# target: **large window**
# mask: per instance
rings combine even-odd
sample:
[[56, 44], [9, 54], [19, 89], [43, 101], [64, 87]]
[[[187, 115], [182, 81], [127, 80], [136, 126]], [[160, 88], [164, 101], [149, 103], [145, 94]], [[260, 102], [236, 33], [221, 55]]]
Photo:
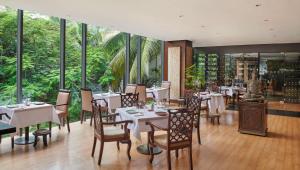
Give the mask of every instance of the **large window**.
[[115, 31], [99, 27], [89, 25], [88, 28], [87, 53], [87, 84], [94, 92], [103, 91], [107, 91], [110, 85], [113, 91], [119, 91], [123, 80], [125, 59], [125, 34], [118, 31]]
[[81, 110], [81, 102], [79, 94], [80, 93], [81, 81], [81, 28], [81, 24], [74, 22], [70, 21], [66, 21], [66, 46], [65, 53], [66, 51], [65, 72], [65, 88], [71, 91], [71, 104], [69, 108], [70, 117], [71, 121], [78, 120], [79, 118], [79, 114]]
[[35, 101], [42, 101], [51, 103], [55, 103], [57, 95], [59, 84], [59, 19], [42, 15], [36, 13], [28, 12], [24, 12], [24, 21], [23, 31], [24, 29], [23, 42], [24, 46], [23, 53], [23, 98], [30, 98]]
[[142, 40], [142, 44], [141, 49], [142, 47], [141, 60], [141, 69], [142, 83], [149, 87], [160, 84], [161, 79], [161, 41], [155, 39], [143, 37]]
[[16, 44], [17, 24], [17, 11], [1, 6], [0, 7], [0, 105], [14, 103], [16, 102]]

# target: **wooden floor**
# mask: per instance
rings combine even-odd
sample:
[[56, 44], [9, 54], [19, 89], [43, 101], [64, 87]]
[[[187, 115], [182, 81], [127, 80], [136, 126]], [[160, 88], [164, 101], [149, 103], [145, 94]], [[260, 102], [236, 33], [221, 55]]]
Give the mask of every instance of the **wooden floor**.
[[278, 101], [268, 101], [268, 107], [269, 109], [278, 110], [290, 111], [295, 112], [300, 112], [300, 104], [298, 103], [281, 103]]
[[[221, 117], [221, 125], [212, 125], [203, 118], [201, 126], [202, 145], [198, 145], [196, 139], [196, 134], [194, 131], [193, 152], [193, 159], [194, 169], [199, 169], [208, 170], [212, 169], [219, 170], [253, 170], [257, 169], [272, 170], [278, 169], [287, 170], [293, 170], [300, 169], [300, 118], [270, 115], [268, 116], [269, 132], [269, 137], [261, 137], [241, 134], [237, 132], [237, 112], [228, 111]], [[71, 123], [71, 133], [67, 134], [67, 129], [63, 129], [59, 131], [55, 128], [54, 133], [49, 146], [44, 149], [40, 141], [36, 150], [32, 145], [28, 146], [16, 146], [13, 152], [10, 150], [10, 139], [5, 139], [0, 146], [0, 170], [9, 170], [28, 169], [32, 170], [39, 169], [72, 169], [70, 170], [83, 169], [88, 170], [93, 169], [114, 170], [112, 169], [123, 170], [127, 169], [140, 170], [150, 170], [155, 169], [159, 170], [166, 169], [166, 154], [165, 152], [155, 157], [152, 165], [148, 162], [148, 157], [137, 153], [135, 147], [141, 143], [132, 137], [134, 143], [131, 151], [132, 155], [132, 160], [128, 161], [126, 154], [126, 145], [121, 145], [121, 149], [118, 153], [115, 143], [107, 143], [104, 147], [104, 153], [101, 168], [97, 164], [99, 144], [96, 149], [95, 158], [90, 157], [92, 146], [93, 130], [86, 121], [82, 126], [79, 122]], [[179, 152], [179, 158], [176, 160], [174, 152], [172, 156], [172, 165], [173, 169], [187, 169], [188, 165], [187, 149]]]

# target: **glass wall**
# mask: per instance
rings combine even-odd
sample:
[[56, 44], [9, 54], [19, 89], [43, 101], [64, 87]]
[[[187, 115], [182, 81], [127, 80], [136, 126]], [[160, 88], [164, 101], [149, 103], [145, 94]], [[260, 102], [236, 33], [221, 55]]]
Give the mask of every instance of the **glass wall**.
[[143, 37], [142, 39], [141, 48], [141, 69], [142, 83], [144, 84], [148, 87], [150, 87], [154, 85], [159, 85], [161, 82], [161, 41], [155, 39]]
[[88, 25], [87, 53], [87, 86], [95, 92], [106, 91], [111, 87], [113, 91], [119, 91], [122, 84], [124, 74], [125, 54], [125, 33], [104, 28]]
[[16, 45], [17, 25], [17, 11], [7, 8], [3, 6], [0, 6], [0, 105], [16, 103]]
[[244, 83], [246, 83], [252, 78], [252, 74], [254, 71], [257, 75], [258, 73], [257, 69], [259, 68], [258, 64], [258, 53], [235, 53], [233, 54], [225, 54], [225, 81], [227, 85], [240, 85]]
[[76, 22], [70, 21], [66, 21], [66, 50], [65, 48], [66, 55], [65, 68], [66, 66], [65, 75], [65, 88], [71, 91], [71, 105], [69, 108], [70, 117], [71, 121], [78, 120], [79, 118], [79, 114], [81, 110], [81, 100], [79, 95], [81, 86], [81, 32], [81, 24]]
[[[60, 19], [39, 14], [25, 11], [23, 28], [24, 32], [23, 41], [24, 46], [23, 53], [23, 70], [21, 70], [23, 75], [23, 98], [30, 97], [32, 101], [43, 101], [49, 103], [55, 103], [59, 87], [60, 65]], [[89, 25], [88, 24], [87, 39], [87, 86], [95, 92], [100, 91], [107, 91], [110, 85], [114, 91], [119, 91], [122, 85], [124, 73], [126, 46], [126, 33]], [[0, 104], [6, 104], [16, 102], [16, 46], [17, 24], [17, 11], [8, 9], [4, 7], [0, 7], [0, 86]], [[65, 88], [71, 90], [71, 104], [69, 110], [71, 121], [78, 120], [81, 108], [80, 99], [81, 75], [82, 24], [71, 21], [66, 21], [66, 43], [65, 50], [66, 56], [65, 69]], [[141, 73], [142, 83], [144, 83], [149, 87], [161, 81], [161, 42], [158, 40], [142, 37], [141, 42]], [[136, 83], [137, 73], [137, 65], [136, 61], [137, 49], [137, 35], [131, 35], [130, 52], [130, 83]]]
[[23, 40], [23, 83], [23, 98], [31, 98], [32, 101], [41, 101], [51, 103], [55, 103], [59, 86], [59, 30], [60, 28], [59, 23], [59, 19], [25, 11], [24, 13]]
[[260, 79], [262, 83], [262, 87], [261, 87], [264, 92], [265, 96], [270, 100], [284, 100], [288, 102], [300, 102], [300, 53], [295, 52], [293, 53], [286, 53], [260, 53], [260, 62], [259, 73]]

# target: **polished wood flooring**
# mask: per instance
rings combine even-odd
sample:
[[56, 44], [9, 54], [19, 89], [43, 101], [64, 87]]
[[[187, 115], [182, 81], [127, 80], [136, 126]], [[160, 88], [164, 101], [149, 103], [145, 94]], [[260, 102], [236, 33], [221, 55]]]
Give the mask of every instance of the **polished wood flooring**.
[[[269, 131], [268, 137], [263, 137], [241, 134], [237, 130], [237, 112], [228, 111], [221, 116], [221, 125], [212, 125], [202, 118], [201, 127], [202, 146], [197, 144], [196, 131], [194, 132], [193, 147], [193, 159], [194, 169], [213, 170], [253, 170], [257, 169], [270, 170], [295, 170], [300, 169], [300, 118], [283, 116], [269, 115], [268, 119]], [[132, 158], [131, 162], [127, 159], [126, 150], [127, 145], [121, 145], [121, 149], [119, 153], [115, 143], [106, 143], [104, 147], [104, 152], [101, 166], [97, 166], [97, 162], [99, 151], [99, 144], [96, 148], [95, 158], [90, 157], [91, 153], [93, 137], [93, 130], [86, 121], [82, 126], [79, 122], [71, 123], [71, 133], [68, 135], [66, 127], [59, 131], [55, 127], [51, 141], [46, 149], [40, 141], [36, 149], [31, 146], [15, 146], [14, 152], [10, 150], [10, 139], [4, 139], [0, 145], [0, 170], [6, 170], [31, 169], [29, 170], [42, 169], [68, 169], [73, 170], [80, 169], [91, 170], [89, 169], [118, 170], [124, 170], [128, 169], [137, 170], [162, 170], [167, 168], [166, 153], [164, 152], [154, 158], [153, 164], [149, 164], [148, 157], [137, 153], [135, 147], [141, 143], [132, 136], [133, 146], [131, 152]], [[187, 150], [180, 150], [178, 159], [175, 158], [175, 153], [172, 154], [172, 165], [173, 169], [188, 169], [188, 154]], [[145, 136], [143, 136], [143, 141], [146, 141]]]
[[300, 112], [300, 104], [298, 103], [281, 103], [278, 101], [268, 101], [268, 107], [269, 109], [278, 110], [289, 111], [296, 112]]

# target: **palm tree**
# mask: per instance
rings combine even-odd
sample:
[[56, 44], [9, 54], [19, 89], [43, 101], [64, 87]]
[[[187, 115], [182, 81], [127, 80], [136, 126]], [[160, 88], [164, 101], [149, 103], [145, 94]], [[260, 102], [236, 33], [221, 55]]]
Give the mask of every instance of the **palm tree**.
[[[114, 75], [115, 79], [112, 84], [114, 89], [117, 89], [120, 83], [123, 78], [124, 73], [125, 59], [126, 48], [125, 44], [126, 42], [125, 33], [115, 32], [110, 32], [112, 33], [107, 33], [104, 39], [104, 46], [106, 50], [111, 57], [110, 68], [111, 66], [112, 74]], [[157, 69], [151, 67], [152, 63], [157, 64], [157, 60], [160, 56], [160, 41], [149, 38], [142, 37], [141, 52], [142, 52], [141, 57], [141, 76], [142, 80], [145, 80], [150, 77], [154, 77], [149, 75], [154, 73], [157, 74]], [[137, 52], [137, 41], [138, 35], [132, 35], [130, 43], [130, 82], [135, 84], [137, 77], [137, 60], [136, 56]]]

